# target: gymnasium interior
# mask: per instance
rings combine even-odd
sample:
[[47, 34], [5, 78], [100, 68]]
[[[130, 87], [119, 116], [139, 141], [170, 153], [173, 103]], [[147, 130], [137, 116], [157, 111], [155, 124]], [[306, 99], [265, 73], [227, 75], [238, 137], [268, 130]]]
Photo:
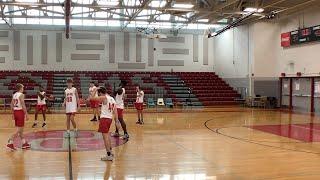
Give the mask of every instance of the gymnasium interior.
[[[7, 180], [65, 180], [210, 180], [287, 180], [299, 180], [320, 179], [320, 60], [320, 0], [1, 0], [0, 39], [0, 141], [2, 145], [0, 151], [0, 179]], [[113, 96], [121, 84], [125, 81], [124, 116], [130, 138], [110, 137], [114, 158], [112, 162], [101, 161], [100, 157], [106, 154], [102, 135], [98, 133], [99, 121], [91, 122], [92, 110], [88, 102], [90, 82], [107, 89], [108, 94]], [[21, 149], [21, 140], [13, 139], [17, 150], [13, 152], [5, 148], [8, 138], [16, 131], [11, 102], [18, 83], [23, 84], [25, 101], [29, 119], [25, 121], [24, 130], [25, 139], [32, 145], [29, 150]], [[75, 116], [79, 134], [65, 139], [66, 117], [64, 108], [66, 80], [72, 78], [79, 95], [80, 108]], [[51, 97], [47, 99], [46, 127], [32, 127], [40, 86]], [[135, 105], [137, 96], [136, 86], [140, 86], [144, 93], [143, 111], [145, 124], [136, 124], [137, 117]], [[116, 118], [109, 131], [114, 133]], [[40, 113], [38, 119], [43, 122]]]

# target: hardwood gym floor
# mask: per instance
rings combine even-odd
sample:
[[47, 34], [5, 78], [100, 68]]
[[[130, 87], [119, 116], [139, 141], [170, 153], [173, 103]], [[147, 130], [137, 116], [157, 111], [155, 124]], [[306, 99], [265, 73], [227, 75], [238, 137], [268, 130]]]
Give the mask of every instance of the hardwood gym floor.
[[[286, 112], [251, 109], [236, 107], [229, 107], [225, 108], [212, 108], [201, 110], [187, 110], [178, 112], [146, 113], [145, 118], [145, 126], [135, 125], [136, 115], [131, 111], [125, 115], [131, 140], [124, 144], [114, 148], [115, 158], [114, 162], [103, 162], [99, 159], [105, 152], [104, 150], [80, 151], [71, 152], [71, 157], [68, 151], [57, 152], [53, 151], [34, 150], [9, 152], [3, 148], [0, 152], [0, 179], [69, 179], [71, 171], [74, 179], [147, 179], [176, 180], [193, 179], [197, 180], [206, 179], [218, 180], [223, 179], [245, 180], [250, 179], [320, 179], [320, 118], [301, 114], [291, 114]], [[2, 113], [0, 117], [0, 140], [4, 147], [8, 137], [14, 130], [11, 115]], [[65, 116], [61, 114], [49, 114], [47, 131], [56, 130], [63, 130], [65, 126]], [[76, 117], [80, 130], [97, 130], [97, 124], [89, 122], [91, 115], [87, 114], [80, 114]], [[45, 131], [41, 128], [31, 129], [33, 117], [26, 124], [26, 133], [32, 133], [38, 131]], [[69, 158], [71, 158], [72, 169], [69, 165]], [[45, 145], [52, 146], [50, 142]]]

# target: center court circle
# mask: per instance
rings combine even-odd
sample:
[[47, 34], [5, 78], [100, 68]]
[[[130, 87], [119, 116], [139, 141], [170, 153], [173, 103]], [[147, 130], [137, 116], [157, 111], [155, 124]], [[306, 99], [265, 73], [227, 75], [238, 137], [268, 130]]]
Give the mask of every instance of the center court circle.
[[[68, 152], [69, 148], [69, 142], [68, 138], [65, 138], [64, 135], [66, 131], [64, 130], [51, 130], [47, 131], [41, 131], [26, 133], [25, 138], [31, 145], [31, 150], [39, 151], [56, 152]], [[72, 151], [90, 151], [101, 150], [105, 148], [103, 140], [101, 133], [95, 131], [87, 130], [78, 130], [78, 135], [76, 138], [71, 136], [70, 141]], [[128, 141], [120, 138], [110, 137], [111, 141], [112, 147], [116, 147], [124, 144]], [[15, 147], [20, 147], [21, 143], [19, 138], [15, 138], [14, 143]]]

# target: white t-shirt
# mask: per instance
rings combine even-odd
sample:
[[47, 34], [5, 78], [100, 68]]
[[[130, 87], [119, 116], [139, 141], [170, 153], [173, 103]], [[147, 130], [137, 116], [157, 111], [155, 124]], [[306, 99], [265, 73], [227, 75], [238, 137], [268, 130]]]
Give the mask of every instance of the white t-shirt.
[[95, 86], [91, 87], [89, 89], [89, 96], [92, 97], [97, 97], [98, 95], [97, 91], [97, 87]]
[[76, 94], [76, 90], [77, 92], [76, 88], [72, 87], [70, 90], [68, 87], [65, 91], [66, 105], [66, 113], [73, 113], [77, 112], [77, 107]]
[[[141, 91], [137, 92], [137, 96], [136, 101], [138, 103], [143, 103], [144, 99], [144, 93], [141, 89]], [[140, 94], [141, 94], [141, 95], [140, 96]]]
[[116, 104], [116, 103], [113, 97], [112, 97], [108, 95], [106, 95], [106, 99], [102, 102], [101, 110], [101, 114], [100, 117], [103, 118], [107, 118], [112, 119], [113, 115], [113, 110]]
[[124, 109], [124, 102], [125, 88], [122, 88], [123, 91], [121, 95], [116, 94], [116, 100], [115, 98], [116, 103], [116, 107], [120, 109]]
[[[45, 97], [41, 100], [40, 96], [38, 96], [37, 103], [37, 105], [45, 105], [46, 103], [46, 98]], [[40, 94], [44, 96], [45, 94], [44, 90], [43, 92], [40, 92]]]
[[22, 110], [22, 105], [20, 100], [20, 96], [24, 93], [18, 92], [16, 92], [13, 96], [13, 109], [16, 110]]

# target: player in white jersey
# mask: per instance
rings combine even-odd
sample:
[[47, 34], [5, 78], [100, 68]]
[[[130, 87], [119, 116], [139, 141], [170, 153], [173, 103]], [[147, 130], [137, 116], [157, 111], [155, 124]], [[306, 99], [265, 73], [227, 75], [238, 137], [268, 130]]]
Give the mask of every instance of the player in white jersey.
[[144, 93], [141, 89], [139, 85], [137, 86], [136, 87], [137, 96], [136, 99], [135, 106], [137, 110], [138, 120], [136, 123], [136, 124], [140, 124], [140, 125], [144, 124], [143, 117], [143, 107], [144, 97]]
[[11, 107], [13, 114], [13, 119], [15, 122], [15, 126], [17, 129], [15, 133], [10, 137], [8, 141], [7, 148], [13, 151], [16, 150], [13, 143], [15, 137], [20, 137], [22, 144], [22, 149], [28, 149], [31, 147], [28, 143], [24, 138], [24, 133], [23, 135], [25, 120], [28, 120], [28, 116], [27, 111], [25, 104], [23, 90], [24, 92], [24, 86], [21, 84], [16, 84], [16, 91], [13, 96], [11, 103]]
[[[90, 107], [92, 108], [94, 117], [89, 121], [97, 121], [97, 115], [99, 120], [100, 118], [98, 112], [99, 104], [100, 104], [99, 102], [94, 100], [90, 100]], [[89, 98], [93, 97], [97, 97], [98, 96], [97, 87], [96, 87], [94, 82], [92, 81], [90, 82], [89, 93]]]
[[98, 89], [98, 97], [93, 97], [88, 100], [96, 100], [102, 103], [100, 114], [100, 116], [99, 127], [98, 132], [102, 133], [107, 154], [100, 159], [103, 161], [112, 161], [113, 159], [112, 149], [111, 145], [110, 134], [109, 130], [112, 123], [113, 116], [116, 119], [118, 119], [117, 114], [116, 107], [116, 103], [114, 99], [114, 98], [107, 94], [107, 91], [105, 87], [101, 87], [99, 88]]
[[45, 127], [46, 125], [46, 109], [47, 111], [46, 101], [47, 95], [46, 97], [46, 92], [45, 92], [43, 87], [40, 87], [39, 90], [38, 95], [37, 104], [35, 110], [35, 120], [33, 126], [32, 124], [32, 128], [35, 128], [37, 126], [38, 120], [38, 114], [41, 110], [43, 117], [43, 122], [42, 127]]
[[[124, 105], [125, 89], [124, 87], [126, 83], [124, 82], [123, 81], [120, 85], [120, 86], [116, 93], [116, 99], [115, 97], [117, 111], [118, 119], [119, 123], [120, 123], [122, 128], [124, 132], [123, 140], [124, 139], [128, 139], [129, 137], [129, 135], [127, 131], [126, 124], [123, 118]], [[116, 124], [116, 130], [114, 134], [111, 135], [114, 137], [119, 137], [119, 129]]]
[[67, 136], [71, 135], [70, 134], [70, 122], [71, 122], [74, 129], [74, 133], [77, 134], [77, 127], [76, 123], [74, 119], [76, 113], [80, 108], [80, 103], [78, 93], [76, 88], [74, 87], [73, 86], [73, 80], [71, 79], [67, 79], [67, 88], [65, 91], [65, 97], [63, 105], [66, 109], [67, 121]]

